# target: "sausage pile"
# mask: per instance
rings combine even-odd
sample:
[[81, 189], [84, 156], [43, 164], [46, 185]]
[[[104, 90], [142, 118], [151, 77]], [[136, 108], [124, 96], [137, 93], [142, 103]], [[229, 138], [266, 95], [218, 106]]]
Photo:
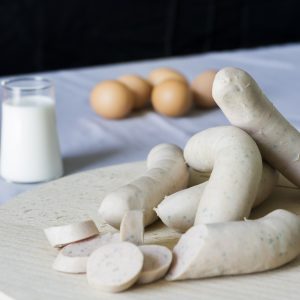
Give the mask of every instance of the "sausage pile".
[[[89, 284], [95, 288], [110, 292], [124, 291], [136, 283], [141, 284], [149, 283], [164, 277], [169, 281], [251, 273], [274, 269], [288, 263], [300, 254], [300, 217], [283, 209], [278, 209], [259, 219], [248, 220], [252, 208], [260, 204], [270, 195], [278, 180], [278, 171], [300, 188], [300, 134], [276, 109], [263, 93], [253, 78], [245, 71], [235, 68], [225, 68], [216, 73], [212, 88], [212, 96], [232, 125], [210, 128], [196, 134], [187, 143], [183, 151], [175, 145], [165, 144], [158, 145], [151, 150], [147, 159], [147, 170], [142, 176], [106, 195], [99, 208], [99, 213], [106, 222], [120, 231], [120, 233], [99, 234], [96, 225], [91, 221], [45, 229], [46, 236], [53, 247], [62, 247], [53, 265], [54, 270], [69, 273], [86, 273]], [[172, 251], [163, 246], [143, 244], [144, 227], [159, 219], [167, 226], [183, 233]], [[189, 167], [197, 171], [211, 174], [207, 181], [188, 188]]]

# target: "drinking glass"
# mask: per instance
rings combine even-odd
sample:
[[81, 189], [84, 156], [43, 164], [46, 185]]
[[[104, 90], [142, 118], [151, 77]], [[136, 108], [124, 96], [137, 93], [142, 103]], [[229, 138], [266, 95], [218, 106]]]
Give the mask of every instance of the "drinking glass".
[[2, 93], [2, 107], [0, 171], [3, 178], [12, 182], [29, 183], [47, 181], [60, 177], [63, 173], [63, 168], [56, 125], [55, 106], [55, 91], [53, 83], [48, 79], [40, 77], [20, 77], [1, 81]]

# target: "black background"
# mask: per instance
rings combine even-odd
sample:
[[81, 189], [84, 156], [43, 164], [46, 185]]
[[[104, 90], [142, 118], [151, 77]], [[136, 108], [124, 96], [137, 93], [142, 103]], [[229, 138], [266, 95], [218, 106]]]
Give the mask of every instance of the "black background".
[[245, 48], [296, 41], [300, 41], [300, 1], [292, 0], [269, 1], [249, 0], [160, 0], [109, 0], [105, 1], [99, 0], [0, 0], [0, 75], [16, 74], [39, 71], [110, 63], [204, 52], [240, 48]]

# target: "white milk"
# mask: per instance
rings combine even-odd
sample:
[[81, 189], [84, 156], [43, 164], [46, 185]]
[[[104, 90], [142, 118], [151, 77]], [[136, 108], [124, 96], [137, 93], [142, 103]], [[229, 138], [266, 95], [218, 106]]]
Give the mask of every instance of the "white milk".
[[27, 96], [21, 98], [18, 103], [14, 103], [10, 100], [5, 100], [2, 105], [2, 123], [1, 146], [1, 174], [6, 180], [16, 182], [35, 182], [46, 181], [60, 177], [63, 173], [63, 169], [56, 127], [55, 108], [54, 102], [51, 97], [41, 96]]

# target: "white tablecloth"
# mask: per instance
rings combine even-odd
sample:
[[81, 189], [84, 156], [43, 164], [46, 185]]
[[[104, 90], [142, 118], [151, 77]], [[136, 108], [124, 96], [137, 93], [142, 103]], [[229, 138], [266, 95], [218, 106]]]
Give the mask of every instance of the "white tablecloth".
[[[265, 92], [275, 105], [290, 122], [299, 129], [300, 125], [300, 44], [292, 44], [272, 47], [188, 56], [177, 58], [155, 60], [72, 70], [67, 70], [41, 74], [54, 80], [56, 86], [57, 102], [57, 123], [62, 153], [66, 175], [85, 170], [99, 167], [145, 159], [148, 152], [154, 145], [164, 142], [173, 143], [183, 147], [192, 134], [209, 127], [228, 124], [221, 111], [217, 109], [206, 111], [195, 110], [187, 116], [179, 118], [169, 118], [161, 116], [151, 110], [147, 110], [120, 121], [113, 121], [100, 118], [89, 107], [89, 92], [96, 83], [105, 79], [112, 79], [127, 73], [137, 73], [146, 76], [150, 70], [157, 67], [168, 66], [178, 69], [186, 75], [190, 80], [203, 71], [210, 68], [218, 69], [227, 66], [233, 66], [243, 68], [253, 75]], [[21, 192], [35, 188], [38, 184], [12, 184], [0, 179], [0, 204]]]

